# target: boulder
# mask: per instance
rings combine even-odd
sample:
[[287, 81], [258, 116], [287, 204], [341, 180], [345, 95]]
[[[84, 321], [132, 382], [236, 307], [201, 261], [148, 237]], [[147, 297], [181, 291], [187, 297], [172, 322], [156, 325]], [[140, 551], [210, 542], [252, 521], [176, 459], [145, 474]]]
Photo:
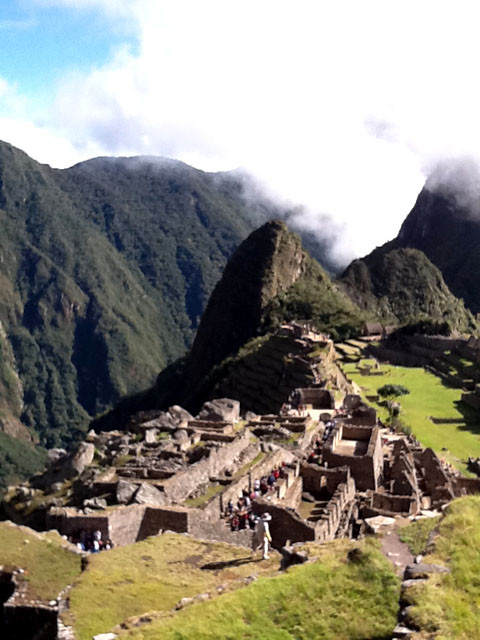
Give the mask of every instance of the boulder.
[[308, 561], [308, 554], [304, 551], [297, 551], [294, 546], [284, 546], [281, 550], [282, 557], [282, 561], [281, 566], [284, 570], [291, 566], [304, 563]]
[[216, 399], [204, 403], [200, 412], [198, 415], [198, 419], [203, 420], [214, 421], [237, 422], [240, 415], [240, 405], [239, 401], [226, 398], [222, 398], [220, 399]]
[[138, 485], [124, 480], [119, 480], [116, 489], [116, 499], [117, 503], [122, 504], [127, 504], [130, 502], [138, 487]]
[[164, 505], [166, 501], [165, 495], [161, 492], [154, 486], [147, 483], [142, 483], [139, 488], [135, 494], [133, 501], [138, 504], [143, 504]]
[[156, 429], [147, 429], [145, 432], [145, 442], [149, 444], [152, 444], [157, 442], [157, 436], [158, 430]]
[[183, 597], [177, 604], [175, 608], [179, 610], [185, 607], [194, 603], [194, 598], [192, 597]]
[[59, 462], [67, 457], [67, 453], [65, 449], [58, 448], [54, 448], [47, 451], [47, 457], [48, 465], [51, 466]]
[[93, 443], [82, 442], [79, 446], [76, 451], [70, 459], [67, 464], [66, 472], [68, 477], [73, 477], [81, 474], [88, 465], [93, 461], [95, 450]]
[[93, 509], [100, 509], [102, 510], [107, 508], [107, 502], [104, 498], [94, 497], [84, 500], [83, 505], [85, 507]]
[[186, 426], [189, 421], [194, 419], [193, 417], [188, 411], [177, 405], [174, 405], [168, 409], [168, 413], [171, 417], [173, 421], [176, 425], [182, 426]]
[[428, 578], [431, 574], [442, 573], [450, 573], [450, 569], [446, 567], [440, 565], [434, 564], [427, 564], [420, 563], [416, 564], [411, 564], [406, 567], [404, 575], [405, 580], [415, 579], [413, 580]]
[[183, 429], [178, 429], [173, 435], [173, 439], [177, 442], [182, 443], [182, 442], [186, 442], [190, 439], [189, 438], [187, 431]]

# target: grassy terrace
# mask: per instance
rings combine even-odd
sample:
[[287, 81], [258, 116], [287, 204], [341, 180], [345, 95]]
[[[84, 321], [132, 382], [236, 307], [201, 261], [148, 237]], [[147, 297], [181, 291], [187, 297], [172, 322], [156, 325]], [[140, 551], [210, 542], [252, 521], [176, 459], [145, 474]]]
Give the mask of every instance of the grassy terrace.
[[[291, 568], [287, 572], [270, 577], [266, 576], [243, 588], [206, 602], [195, 604], [181, 611], [164, 616], [120, 634], [120, 638], [132, 640], [215, 640], [219, 639], [298, 640], [366, 640], [386, 640], [392, 637], [398, 606], [399, 582], [390, 564], [380, 553], [375, 542], [371, 540], [353, 544], [344, 540], [321, 546], [310, 545], [310, 553], [319, 557], [316, 562]], [[365, 551], [362, 560], [356, 564], [347, 562], [347, 551], [355, 545]]]
[[78, 640], [91, 640], [93, 635], [108, 631], [129, 617], [137, 616], [153, 610], [159, 615], [170, 611], [182, 597], [190, 597], [206, 592], [216, 592], [216, 587], [222, 584], [227, 591], [244, 585], [243, 579], [253, 573], [257, 575], [270, 574], [278, 569], [279, 559], [274, 553], [269, 561], [257, 561], [252, 559], [248, 550], [226, 544], [197, 541], [190, 537], [174, 534], [166, 534], [131, 545], [92, 555], [87, 570], [80, 575], [71, 592], [69, 617], [73, 623]]
[[480, 496], [472, 496], [456, 500], [448, 507], [447, 514], [439, 523], [437, 529], [439, 535], [435, 539], [435, 552], [425, 558], [425, 562], [441, 564], [450, 567], [451, 573], [433, 575], [422, 588], [414, 587], [408, 590], [408, 599], [414, 605], [412, 616], [423, 632], [415, 635], [416, 638], [434, 637], [438, 640], [471, 640], [480, 638]]
[[[360, 373], [355, 363], [345, 363], [342, 368], [361, 388], [364, 396], [375, 395], [379, 387], [385, 384], [402, 384], [410, 390], [410, 394], [399, 398], [402, 409], [401, 420], [411, 427], [413, 433], [424, 446], [431, 447], [438, 454], [463, 472], [466, 472], [466, 461], [469, 456], [480, 456], [480, 421], [473, 411], [460, 401], [462, 390], [446, 386], [440, 378], [420, 368], [411, 368], [386, 365], [381, 365], [380, 370], [382, 375], [367, 375]], [[442, 418], [457, 418], [464, 421], [460, 424], [435, 424], [428, 418], [432, 416]], [[388, 416], [387, 409], [375, 404], [381, 418], [385, 420]], [[372, 361], [363, 360], [361, 364], [367, 364]]]
[[3, 521], [0, 525], [0, 566], [21, 568], [25, 571], [23, 575], [28, 584], [27, 591], [27, 598], [47, 602], [56, 598], [61, 590], [69, 584], [81, 573], [81, 561], [80, 556], [66, 549], [64, 540], [57, 533], [38, 534]]

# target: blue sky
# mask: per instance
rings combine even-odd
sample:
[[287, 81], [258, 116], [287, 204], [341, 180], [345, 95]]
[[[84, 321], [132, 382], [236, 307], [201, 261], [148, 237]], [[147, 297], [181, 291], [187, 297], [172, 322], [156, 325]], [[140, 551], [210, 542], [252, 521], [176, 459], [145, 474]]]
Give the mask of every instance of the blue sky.
[[93, 7], [81, 9], [56, 6], [44, 6], [21, 0], [2, 0], [0, 6], [0, 75], [10, 83], [18, 87], [21, 92], [28, 94], [30, 101], [43, 103], [51, 101], [56, 82], [66, 73], [74, 71], [89, 71], [92, 67], [104, 65], [110, 58], [114, 49], [122, 44], [135, 50], [136, 40], [133, 34], [129, 34], [126, 28], [115, 27], [104, 13]]
[[439, 163], [468, 156], [480, 165], [480, 95], [478, 79], [480, 4], [475, 0], [335, 0], [59, 0], [0, 0], [0, 139], [12, 143], [39, 161], [61, 168], [97, 155], [156, 155], [177, 158], [204, 170], [226, 170], [240, 166], [254, 175], [272, 197], [305, 205], [302, 224], [322, 236], [324, 215], [345, 230], [332, 249], [344, 261], [394, 237], [428, 175]]

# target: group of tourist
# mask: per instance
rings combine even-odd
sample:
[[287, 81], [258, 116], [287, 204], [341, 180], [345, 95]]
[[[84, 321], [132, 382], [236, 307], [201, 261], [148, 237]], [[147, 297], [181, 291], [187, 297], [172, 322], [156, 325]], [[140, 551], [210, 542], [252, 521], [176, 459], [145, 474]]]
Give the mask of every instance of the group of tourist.
[[268, 496], [275, 488], [277, 482], [281, 475], [281, 467], [277, 467], [271, 470], [269, 474], [255, 480], [251, 491], [245, 488], [235, 504], [232, 500], [229, 501], [226, 509], [225, 516], [229, 521], [231, 530], [236, 531], [249, 528], [254, 530], [258, 520], [252, 511], [252, 502], [258, 498], [268, 498]]
[[110, 539], [104, 540], [102, 538], [102, 534], [100, 530], [90, 531], [83, 530], [78, 533], [67, 537], [68, 541], [76, 546], [79, 550], [94, 553], [99, 551], [112, 549], [114, 547], [113, 543]]

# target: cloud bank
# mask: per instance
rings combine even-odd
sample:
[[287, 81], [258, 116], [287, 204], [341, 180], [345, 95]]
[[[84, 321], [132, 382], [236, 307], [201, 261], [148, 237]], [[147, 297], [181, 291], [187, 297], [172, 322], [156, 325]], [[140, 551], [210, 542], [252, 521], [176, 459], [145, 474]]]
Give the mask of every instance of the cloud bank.
[[[12, 115], [0, 88], [0, 136], [23, 148], [36, 158], [60, 167], [96, 155], [153, 154], [177, 158], [205, 170], [222, 170], [241, 167], [254, 175], [274, 197], [306, 205], [303, 226], [321, 234], [328, 215], [344, 230], [334, 249], [341, 260], [366, 252], [395, 235], [431, 168], [441, 159], [480, 156], [480, 129], [477, 125], [480, 101], [476, 83], [480, 44], [477, 34], [478, 14], [477, 2], [424, 1], [395, 3], [378, 0], [325, 2], [317, 0], [242, 0], [35, 0], [37, 6], [62, 6], [78, 11], [102, 10], [110, 17], [113, 28], [134, 32], [138, 45], [134, 50], [126, 46], [115, 50], [109, 63], [84, 74], [68, 73], [59, 79], [48, 113], [30, 115], [26, 106]], [[21, 86], [7, 91], [11, 99], [22, 101]]]

